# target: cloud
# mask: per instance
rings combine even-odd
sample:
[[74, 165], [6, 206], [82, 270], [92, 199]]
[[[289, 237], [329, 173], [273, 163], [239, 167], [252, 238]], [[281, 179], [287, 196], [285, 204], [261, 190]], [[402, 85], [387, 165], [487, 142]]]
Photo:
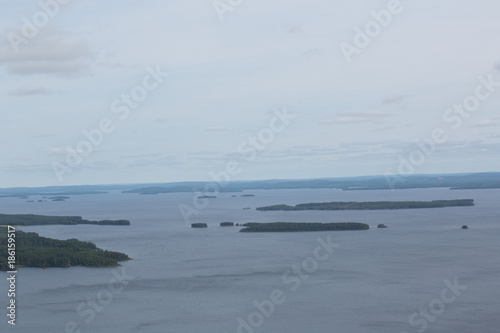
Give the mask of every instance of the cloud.
[[340, 117], [333, 119], [324, 119], [320, 120], [320, 124], [340, 124], [359, 123], [372, 122], [389, 116], [391, 114], [385, 112], [365, 111], [348, 111], [350, 112], [339, 113]]
[[303, 59], [307, 60], [311, 60], [315, 58], [320, 56], [322, 53], [323, 52], [319, 49], [315, 48], [311, 49], [309, 49], [306, 51], [302, 53], [302, 55]]
[[495, 126], [499, 125], [499, 121], [495, 119], [486, 119], [484, 120], [483, 120], [474, 125], [473, 127], [483, 128], [486, 127], [495, 127]]
[[[393, 159], [404, 148], [404, 145], [398, 142], [359, 142], [343, 144], [342, 143], [331, 145], [307, 145], [291, 146], [281, 149], [268, 149], [261, 153], [257, 158], [260, 165], [273, 166], [281, 164], [286, 165], [308, 161], [316, 166], [321, 165], [338, 165], [334, 163], [362, 164], [385, 161]], [[246, 163], [243, 155], [239, 152], [229, 152], [223, 160], [232, 159]]]
[[46, 95], [62, 93], [61, 91], [52, 90], [48, 89], [45, 87], [33, 87], [29, 88], [19, 88], [8, 93], [10, 94], [7, 95], [14, 96], [20, 96], [39, 95]]
[[394, 95], [386, 97], [382, 100], [382, 104], [390, 105], [391, 104], [400, 104], [404, 103], [409, 96], [407, 95]]
[[154, 121], [154, 123], [165, 123], [169, 122], [169, 118], [163, 117], [158, 117], [160, 118], [155, 118]]
[[[398, 160], [398, 156], [407, 154], [418, 148], [414, 142], [407, 141], [403, 142], [397, 141], [390, 141], [370, 142], [366, 141], [364, 142], [359, 142], [321, 146], [323, 145], [315, 145], [293, 146], [284, 149], [272, 150], [267, 150], [258, 157], [259, 161], [266, 162], [281, 161], [286, 162], [307, 160], [317, 162], [323, 161], [338, 162], [343, 161], [353, 163], [365, 163], [368, 161], [393, 161], [397, 166]], [[490, 152], [496, 156], [500, 153], [499, 139], [493, 139], [491, 140], [478, 140], [468, 141], [466, 140], [446, 142], [436, 147], [436, 158], [455, 158], [459, 160], [466, 156], [469, 158], [480, 156], [486, 151]], [[226, 153], [226, 159], [237, 159], [242, 156], [237, 152]]]
[[36, 139], [43, 138], [53, 137], [53, 134], [38, 134], [36, 135], [32, 135], [33, 138], [38, 138]]
[[288, 24], [285, 29], [286, 29], [287, 34], [294, 35], [298, 35], [303, 34], [303, 30], [302, 26], [298, 25], [290, 24]]
[[[172, 166], [185, 166], [184, 162], [179, 160], [178, 156], [171, 154], [152, 153], [148, 155], [127, 161], [122, 167], [133, 168], [139, 168], [137, 167], [146, 168], [153, 168], [158, 167], [162, 168]], [[108, 168], [105, 164], [105, 169]]]
[[48, 150], [47, 153], [50, 155], [57, 155], [57, 156], [62, 155], [75, 154], [73, 153], [81, 154], [85, 154], [86, 152], [82, 150], [73, 149], [69, 148], [62, 148], [56, 147]]
[[220, 155], [220, 152], [216, 151], [197, 151], [193, 152], [189, 152], [188, 155], [197, 156], [211, 156]]
[[212, 132], [220, 132], [227, 131], [227, 128], [223, 127], [209, 127], [205, 128], [205, 131]]
[[[8, 72], [12, 74], [22, 75], [43, 74], [73, 75], [81, 73], [89, 69], [89, 64], [92, 54], [84, 41], [69, 38], [67, 35], [52, 28], [44, 28], [39, 31], [36, 37], [27, 41], [27, 44], [21, 44], [17, 53], [6, 38], [0, 48], [0, 65], [5, 66]], [[18, 35], [22, 36], [19, 31]]]

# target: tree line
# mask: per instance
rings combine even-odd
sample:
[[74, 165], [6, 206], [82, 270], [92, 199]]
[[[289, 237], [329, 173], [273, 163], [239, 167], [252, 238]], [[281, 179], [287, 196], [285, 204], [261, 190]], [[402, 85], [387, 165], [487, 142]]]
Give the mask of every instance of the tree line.
[[365, 202], [337, 202], [315, 203], [311, 203], [299, 204], [295, 206], [290, 206], [285, 204], [262, 207], [258, 207], [257, 210], [262, 211], [288, 211], [311, 210], [377, 210], [400, 209], [438, 208], [448, 207], [469, 206], [474, 206], [474, 199], [459, 199], [457, 200], [446, 200], [424, 201], [387, 201]]
[[[60, 240], [38, 236], [39, 234], [32, 232], [25, 232], [18, 230], [16, 233], [16, 266], [39, 267], [61, 267], [78, 266], [101, 267], [110, 267], [119, 265], [118, 261], [127, 260], [131, 259], [124, 253], [103, 250], [99, 248], [94, 244], [90, 242], [83, 242], [76, 239]], [[7, 254], [7, 228], [0, 228], [0, 270], [7, 270], [8, 255]]]
[[314, 231], [335, 231], [358, 230], [369, 230], [369, 225], [362, 223], [349, 222], [335, 223], [310, 223], [274, 222], [272, 223], [252, 223], [251, 226], [241, 229], [240, 232], [291, 232]]
[[126, 220], [110, 220], [94, 221], [86, 220], [79, 216], [50, 216], [27, 214], [0, 214], [0, 225], [14, 225], [21, 226], [44, 225], [74, 225], [81, 224], [104, 225], [130, 225], [130, 221]]

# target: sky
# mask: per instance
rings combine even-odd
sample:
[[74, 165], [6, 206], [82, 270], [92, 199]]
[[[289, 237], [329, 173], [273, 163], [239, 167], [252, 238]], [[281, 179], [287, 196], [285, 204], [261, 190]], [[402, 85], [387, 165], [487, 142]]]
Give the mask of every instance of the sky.
[[52, 0], [30, 1], [0, 0], [0, 187], [226, 180], [289, 179], [395, 174], [450, 173], [500, 171], [500, 7], [496, 0], [379, 1], [375, 0], [190, 0], [106, 1]]

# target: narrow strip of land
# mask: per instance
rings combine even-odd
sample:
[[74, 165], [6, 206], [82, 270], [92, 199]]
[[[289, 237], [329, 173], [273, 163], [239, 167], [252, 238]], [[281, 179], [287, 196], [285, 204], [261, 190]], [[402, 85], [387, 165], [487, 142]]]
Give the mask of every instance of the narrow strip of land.
[[294, 232], [317, 231], [337, 231], [360, 230], [369, 230], [369, 225], [362, 223], [347, 222], [337, 223], [315, 223], [301, 222], [297, 223], [289, 222], [274, 222], [272, 223], [252, 223], [244, 224], [249, 226], [240, 230], [240, 232]]
[[312, 210], [377, 210], [400, 209], [440, 208], [449, 207], [474, 206], [474, 199], [460, 199], [458, 200], [446, 200], [424, 201], [387, 201], [365, 202], [337, 202], [315, 203], [308, 203], [291, 206], [283, 204], [255, 208], [260, 211], [289, 211]]
[[74, 225], [81, 224], [104, 225], [130, 225], [130, 221], [126, 220], [110, 220], [94, 221], [86, 220], [79, 216], [50, 216], [27, 214], [0, 214], [0, 225], [26, 226], [45, 225]]

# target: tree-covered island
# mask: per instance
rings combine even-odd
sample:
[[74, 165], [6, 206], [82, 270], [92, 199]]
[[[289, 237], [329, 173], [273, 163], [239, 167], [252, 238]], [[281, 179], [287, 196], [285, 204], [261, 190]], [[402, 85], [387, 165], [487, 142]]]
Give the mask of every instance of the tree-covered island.
[[209, 226], [205, 223], [193, 223], [192, 225], [191, 223], [191, 228], [206, 228]]
[[249, 226], [238, 231], [242, 232], [296, 232], [319, 231], [336, 231], [359, 230], [369, 230], [369, 225], [362, 223], [347, 222], [341, 223], [307, 223], [274, 222], [270, 223], [251, 223], [247, 224]]
[[[132, 259], [123, 253], [103, 250], [90, 242], [83, 242], [76, 239], [62, 240], [53, 239], [39, 236], [39, 234], [32, 232], [25, 232], [18, 230], [15, 235], [15, 250], [16, 256], [15, 261], [17, 267], [65, 267], [76, 266], [99, 267], [110, 267], [119, 266], [119, 261], [128, 260]], [[8, 270], [8, 248], [7, 227], [0, 227], [0, 270]]]
[[377, 210], [400, 209], [440, 208], [449, 207], [474, 206], [474, 199], [459, 199], [457, 200], [446, 200], [424, 201], [388, 201], [366, 202], [337, 202], [315, 203], [308, 203], [291, 206], [283, 204], [256, 208], [256, 210], [263, 211], [289, 211], [312, 210]]
[[86, 220], [81, 217], [77, 216], [50, 216], [27, 214], [0, 214], [0, 225], [24, 226], [47, 225], [75, 225], [80, 224], [103, 225], [115, 225], [119, 226], [130, 225], [130, 221], [126, 220], [110, 220], [94, 221]]

